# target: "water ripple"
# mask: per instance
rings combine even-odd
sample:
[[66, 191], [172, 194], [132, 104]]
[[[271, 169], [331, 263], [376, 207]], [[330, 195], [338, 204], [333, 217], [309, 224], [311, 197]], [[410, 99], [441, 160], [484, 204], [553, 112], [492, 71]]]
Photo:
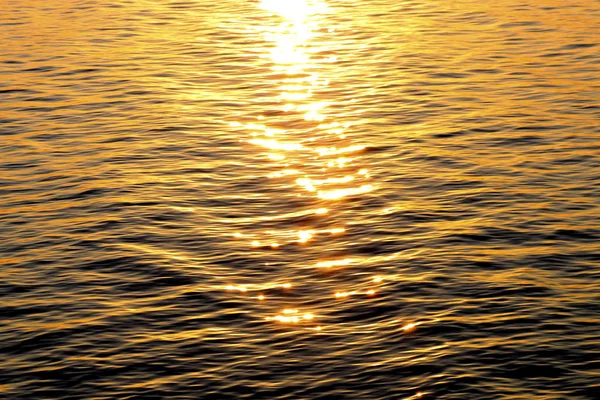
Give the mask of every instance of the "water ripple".
[[440, 2], [372, 0], [359, 3], [343, 0], [118, 2], [78, 0], [67, 2], [6, 0], [0, 51], [0, 341], [0, 397], [14, 399], [411, 399], [598, 399], [600, 300], [600, 232], [599, 53], [600, 8], [594, 0], [550, 1], [538, 4], [504, 0], [491, 4], [466, 0]]

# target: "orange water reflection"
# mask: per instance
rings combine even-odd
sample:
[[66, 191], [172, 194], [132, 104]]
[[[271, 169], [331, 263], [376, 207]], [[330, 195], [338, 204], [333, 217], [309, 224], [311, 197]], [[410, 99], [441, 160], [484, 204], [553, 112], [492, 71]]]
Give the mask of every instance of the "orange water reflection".
[[[336, 54], [335, 25], [331, 16], [334, 12], [323, 0], [262, 0], [256, 5], [268, 14], [260, 26], [256, 26], [265, 42], [251, 56], [258, 54], [271, 71], [265, 78], [274, 90], [274, 98], [250, 119], [229, 122], [232, 127], [239, 128], [247, 143], [252, 146], [271, 168], [266, 178], [287, 192], [291, 188], [301, 197], [314, 205], [308, 209], [276, 213], [268, 216], [248, 219], [248, 232], [231, 232], [232, 236], [246, 243], [256, 251], [274, 250], [283, 252], [289, 244], [308, 248], [316, 241], [346, 234], [347, 224], [337, 220], [329, 226], [323, 226], [323, 222], [336, 217], [353, 196], [361, 196], [375, 189], [369, 171], [361, 162], [368, 145], [353, 142], [350, 129], [358, 126], [351, 115], [345, 115], [342, 107], [335, 107], [335, 113], [329, 110], [336, 105], [335, 98], [325, 94], [340, 66]], [[283, 311], [265, 316], [264, 321], [305, 328], [320, 331], [323, 327], [314, 325], [316, 315], [310, 311], [299, 312], [299, 308], [287, 302]], [[357, 260], [337, 254], [331, 257], [327, 253], [318, 256], [317, 262], [306, 265], [317, 273], [328, 273], [348, 267]], [[242, 284], [227, 284], [225, 290], [240, 295], [249, 294], [255, 299], [266, 304], [273, 303], [262, 291], [268, 288], [269, 284], [253, 287]], [[335, 293], [338, 298], [358, 294], [369, 297], [376, 294], [375, 288], [367, 287], [359, 291], [342, 291]], [[276, 229], [261, 231], [253, 228], [253, 224], [265, 221], [281, 222]], [[285, 227], [286, 220], [311, 216], [312, 220], [300, 228], [294, 224]], [[323, 295], [324, 300], [332, 298], [327, 294]]]
[[[325, 97], [321, 92], [331, 84], [325, 73], [330, 77], [337, 67], [337, 57], [331, 54], [335, 49], [335, 43], [328, 35], [335, 30], [327, 16], [333, 12], [323, 0], [291, 0], [287, 1], [263, 0], [258, 3], [259, 7], [270, 13], [272, 17], [279, 20], [276, 25], [264, 25], [259, 27], [265, 40], [265, 46], [257, 51], [268, 61], [274, 77], [272, 82], [279, 93], [276, 99], [278, 110], [266, 109], [251, 122], [232, 121], [232, 125], [244, 128], [251, 137], [247, 142], [268, 151], [263, 156], [273, 163], [273, 169], [268, 178], [285, 178], [293, 174], [296, 187], [305, 195], [313, 196], [318, 200], [334, 201], [366, 193], [374, 189], [373, 185], [364, 182], [370, 178], [365, 168], [355, 168], [356, 160], [348, 156], [361, 154], [366, 149], [366, 145], [353, 143], [348, 140], [346, 130], [354, 124], [344, 115], [332, 115], [327, 108], [333, 104], [332, 99]], [[306, 242], [309, 237], [299, 232], [301, 242]], [[304, 120], [305, 124], [299, 124], [298, 120]]]
[[[299, 196], [311, 196], [317, 201], [323, 200], [330, 201], [339, 200], [349, 196], [362, 194], [372, 190], [373, 185], [364, 183], [369, 177], [364, 168], [354, 168], [352, 159], [343, 156], [362, 153], [366, 146], [346, 141], [346, 130], [352, 123], [338, 116], [328, 115], [327, 108], [331, 103], [331, 99], [320, 98], [318, 91], [329, 86], [329, 80], [323, 76], [325, 71], [331, 73], [336, 67], [336, 57], [327, 54], [334, 50], [334, 42], [327, 37], [328, 33], [334, 30], [325, 16], [332, 11], [323, 0], [292, 0], [288, 1], [262, 0], [257, 6], [271, 14], [273, 24], [265, 24], [257, 28], [265, 39], [265, 45], [257, 51], [268, 62], [273, 73], [272, 83], [279, 93], [276, 100], [278, 110], [266, 109], [251, 122], [234, 121], [230, 125], [243, 128], [250, 136], [247, 142], [265, 151], [264, 156], [272, 165], [273, 170], [267, 177], [271, 179], [283, 179], [282, 186], [293, 185], [300, 190]], [[300, 230], [295, 233], [297, 243], [308, 243], [315, 235], [311, 230]], [[261, 247], [264, 242], [256, 238], [251, 243], [251, 247]], [[316, 214], [326, 214], [330, 212], [325, 207], [318, 207]], [[336, 228], [332, 233], [343, 233], [344, 229]], [[298, 119], [306, 121], [305, 125], [298, 126]], [[288, 237], [287, 242], [295, 240]]]
[[[291, 210], [275, 210], [272, 214], [235, 220], [247, 224], [247, 231], [231, 232], [231, 236], [246, 244], [255, 252], [274, 251], [285, 253], [292, 245], [295, 251], [308, 251], [313, 244], [345, 235], [352, 226], [352, 221], [344, 222], [342, 216], [346, 206], [351, 206], [353, 198], [365, 195], [377, 188], [363, 159], [369, 145], [353, 141], [358, 123], [352, 120], [356, 117], [345, 113], [341, 98], [339, 105], [326, 90], [335, 83], [332, 78], [340, 67], [336, 54], [335, 25], [332, 16], [334, 11], [322, 0], [263, 0], [257, 5], [269, 14], [257, 28], [265, 42], [251, 56], [258, 54], [272, 72], [266, 74], [265, 80], [273, 89], [273, 98], [261, 99], [261, 108], [245, 120], [231, 121], [230, 125], [240, 130], [243, 139], [271, 169], [265, 176], [269, 183], [287, 193], [292, 189], [295, 195], [306, 200], [308, 207]], [[231, 293], [254, 299], [266, 313], [261, 316], [264, 321], [297, 329], [306, 329], [318, 332], [325, 328], [319, 322], [327, 316], [319, 314], [313, 298], [306, 302], [296, 297], [303, 289], [291, 290], [293, 284], [250, 284], [230, 283], [224, 288]], [[355, 265], [364, 264], [364, 260], [347, 256], [337, 251], [334, 255], [320, 249], [313, 262], [307, 262], [299, 267], [335, 280], [335, 274]], [[333, 293], [323, 293], [322, 302], [340, 301], [353, 296], [361, 296], [365, 299], [374, 298], [382, 289], [383, 277], [375, 276], [359, 287], [341, 288]], [[414, 330], [416, 324], [398, 324], [398, 329], [407, 332]], [[286, 290], [287, 294], [282, 297], [278, 291], [273, 297], [266, 292], [275, 288]], [[277, 224], [265, 230], [255, 227], [266, 222]], [[304, 220], [301, 227], [293, 221], [299, 218]]]

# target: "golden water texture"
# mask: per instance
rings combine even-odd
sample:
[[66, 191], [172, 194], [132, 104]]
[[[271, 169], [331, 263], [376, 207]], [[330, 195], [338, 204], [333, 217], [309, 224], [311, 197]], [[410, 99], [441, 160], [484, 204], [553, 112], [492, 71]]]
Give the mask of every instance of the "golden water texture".
[[0, 14], [0, 399], [45, 399], [600, 399], [600, 2], [595, 0], [545, 1], [406, 0], [116, 1], [2, 0]]

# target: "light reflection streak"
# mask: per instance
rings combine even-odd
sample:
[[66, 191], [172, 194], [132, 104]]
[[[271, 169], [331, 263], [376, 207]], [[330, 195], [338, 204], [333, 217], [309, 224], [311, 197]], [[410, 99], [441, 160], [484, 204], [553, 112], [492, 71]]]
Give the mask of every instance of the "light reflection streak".
[[231, 291], [238, 291], [243, 293], [247, 292], [248, 289], [246, 287], [242, 286], [227, 285], [226, 290]]
[[263, 147], [274, 150], [295, 151], [302, 150], [304, 147], [301, 143], [283, 143], [273, 139], [269, 140], [263, 139], [253, 139], [248, 142]]
[[318, 191], [318, 197], [322, 199], [331, 200], [335, 200], [350, 196], [367, 193], [373, 190], [372, 185], [364, 185], [360, 187], [356, 188], [336, 189], [328, 191]]
[[[256, 252], [267, 252], [279, 255], [289, 251], [301, 251], [320, 241], [333, 240], [332, 236], [345, 234], [352, 221], [340, 222], [338, 217], [345, 204], [353, 200], [352, 196], [358, 196], [376, 190], [368, 170], [359, 164], [369, 146], [352, 143], [348, 130], [357, 124], [347, 121], [356, 114], [334, 115], [335, 100], [323, 94], [331, 83], [327, 74], [334, 72], [338, 61], [332, 41], [325, 36], [336, 31], [329, 21], [323, 22], [328, 8], [323, 0], [261, 0], [258, 5], [280, 21], [277, 25], [259, 27], [267, 44], [261, 51], [265, 61], [270, 64], [273, 93], [267, 102], [275, 105], [276, 109], [258, 111], [254, 121], [232, 122], [231, 127], [243, 132], [248, 136], [243, 140], [264, 157], [267, 169], [268, 185], [278, 185], [313, 203], [299, 211], [271, 213], [257, 217], [222, 219], [239, 231], [241, 223], [251, 225], [251, 230], [231, 234]], [[320, 318], [315, 313], [302, 311], [303, 302], [296, 307], [288, 303], [288, 307], [263, 318], [267, 321], [320, 332], [323, 326], [313, 323]], [[277, 296], [271, 296], [269, 289], [291, 289], [293, 284], [286, 282], [261, 285], [226, 285], [227, 291], [252, 294], [251, 298], [265, 306], [274, 304]], [[326, 254], [321, 258], [306, 263], [302, 268], [327, 270], [344, 267], [362, 261], [338, 254], [330, 257]], [[373, 297], [380, 288], [367, 286], [357, 290], [335, 292], [335, 298], [342, 299], [357, 295]], [[406, 332], [413, 330], [417, 324], [409, 324], [400, 329]], [[289, 229], [281, 228], [282, 223], [294, 223]], [[382, 283], [382, 278], [375, 276], [371, 283]], [[298, 292], [291, 291], [286, 294], [286, 299]], [[332, 301], [327, 292], [323, 297]]]
[[[277, 152], [268, 153], [267, 157], [272, 161], [285, 161], [296, 151], [306, 155], [313, 154], [322, 160], [324, 168], [346, 168], [356, 160], [341, 155], [362, 152], [367, 146], [354, 144], [342, 146], [313, 146], [308, 144], [325, 138], [329, 135], [345, 138], [345, 132], [352, 124], [347, 121], [330, 120], [327, 109], [333, 102], [316, 98], [317, 89], [326, 87], [330, 84], [329, 80], [321, 76], [323, 68], [332, 69], [327, 66], [337, 63], [337, 56], [331, 52], [335, 50], [325, 36], [334, 32], [336, 27], [329, 26], [326, 33], [320, 26], [324, 17], [330, 10], [323, 0], [260, 0], [259, 7], [283, 19], [276, 27], [261, 26], [265, 40], [273, 45], [264, 50], [265, 58], [272, 63], [271, 68], [277, 75], [277, 85], [282, 112], [301, 114], [304, 120], [319, 123], [315, 128], [324, 133], [325, 137], [303, 135], [302, 139], [294, 141], [281, 141], [273, 138], [282, 134], [293, 135], [293, 131], [271, 127], [263, 114], [259, 116], [260, 123], [252, 122], [243, 124], [238, 122], [232, 124], [252, 132], [253, 138], [248, 143]], [[373, 186], [369, 184], [350, 186], [359, 177], [364, 180], [369, 177], [365, 174], [357, 173], [340, 176], [330, 176], [323, 179], [314, 179], [308, 174], [296, 181], [299, 187], [321, 199], [336, 200], [373, 190]], [[283, 178], [291, 173], [289, 168], [270, 173], [269, 177]], [[295, 169], [294, 174], [299, 175], [303, 173]], [[333, 185], [346, 187], [329, 188]], [[318, 55], [330, 53], [326, 57]]]
[[358, 295], [374, 296], [377, 292], [373, 289], [368, 289], [370, 290], [362, 291], [345, 291], [335, 292], [334, 295], [335, 298], [340, 299], [347, 298], [351, 296]]
[[[290, 243], [305, 244], [313, 240], [318, 236], [340, 236], [346, 232], [346, 227], [335, 227], [316, 230], [302, 230], [296, 231], [274, 230], [268, 230], [261, 233], [253, 234], [244, 234], [237, 232], [230, 234], [230, 236], [239, 239], [250, 239], [248, 246], [257, 249], [262, 249], [267, 248], [276, 249]], [[313, 215], [320, 216], [329, 214], [329, 209], [325, 208], [309, 210], [298, 216], [308, 216]], [[258, 236], [270, 236], [270, 238], [264, 238], [263, 240], [253, 239]], [[275, 217], [270, 220], [278, 220]]]
[[340, 266], [344, 266], [348, 265], [354, 261], [351, 259], [342, 259], [340, 260], [336, 260], [322, 261], [317, 263], [316, 266], [318, 268], [330, 268]]
[[298, 170], [289, 169], [285, 170], [279, 171], [274, 172], [267, 176], [270, 178], [275, 178], [286, 177], [286, 176], [299, 174], [301, 172]]
[[357, 293], [356, 291], [351, 291], [349, 292], [336, 292], [335, 295], [336, 298], [345, 298], [354, 295], [358, 294]]
[[301, 243], [305, 243], [312, 239], [314, 233], [311, 231], [299, 231], [298, 234], [298, 242]]
[[274, 161], [280, 161], [285, 159], [286, 157], [285, 155], [281, 154], [276, 154], [270, 153], [269, 155], [268, 153], [268, 158]]
[[[222, 288], [229, 292], [238, 292], [242, 293], [253, 292], [262, 292], [266, 290], [273, 289], [290, 289], [294, 286], [290, 283], [286, 282], [279, 284], [273, 283], [269, 283], [261, 285], [254, 284], [254, 285], [246, 284], [248, 285], [237, 284], [239, 285], [231, 284], [226, 285]], [[267, 299], [263, 292], [257, 295], [257, 299], [262, 300]]]
[[401, 328], [403, 331], [408, 332], [414, 331], [417, 326], [422, 324], [418, 322], [416, 323], [409, 323], [405, 325]]
[[[315, 209], [308, 209], [286, 213], [279, 214], [275, 215], [263, 216], [248, 218], [232, 218], [234, 219], [224, 218], [223, 221], [225, 223], [252, 223], [268, 221], [279, 221], [293, 219], [298, 217], [302, 217], [310, 215], [317, 213], [318, 214], [317, 210], [326, 209], [323, 207]], [[255, 235], [248, 233], [235, 232], [230, 235], [236, 237], [254, 237]], [[274, 233], [277, 231], [268, 231], [264, 233]], [[328, 212], [330, 210], [327, 208]]]
[[270, 321], [276, 321], [281, 323], [290, 324], [294, 324], [311, 322], [315, 319], [315, 315], [313, 313], [307, 312], [303, 314], [297, 309], [283, 309], [280, 314], [273, 316], [269, 316], [265, 317], [265, 320]]
[[414, 400], [422, 398], [425, 394], [424, 392], [418, 392], [414, 395], [406, 398], [403, 400]]
[[341, 148], [341, 149], [336, 147], [326, 148], [320, 148], [316, 149], [320, 156], [333, 155], [335, 155], [347, 153], [351, 153], [363, 151], [366, 147], [367, 146], [361, 145], [353, 145], [345, 148]]

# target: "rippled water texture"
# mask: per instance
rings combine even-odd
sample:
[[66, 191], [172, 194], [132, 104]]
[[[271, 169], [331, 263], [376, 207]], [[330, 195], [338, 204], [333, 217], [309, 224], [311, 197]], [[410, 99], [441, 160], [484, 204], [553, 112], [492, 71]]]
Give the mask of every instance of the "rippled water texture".
[[600, 399], [600, 1], [591, 0], [438, 0], [310, 0], [214, 1], [2, 0], [0, 16], [0, 399], [384, 399]]

